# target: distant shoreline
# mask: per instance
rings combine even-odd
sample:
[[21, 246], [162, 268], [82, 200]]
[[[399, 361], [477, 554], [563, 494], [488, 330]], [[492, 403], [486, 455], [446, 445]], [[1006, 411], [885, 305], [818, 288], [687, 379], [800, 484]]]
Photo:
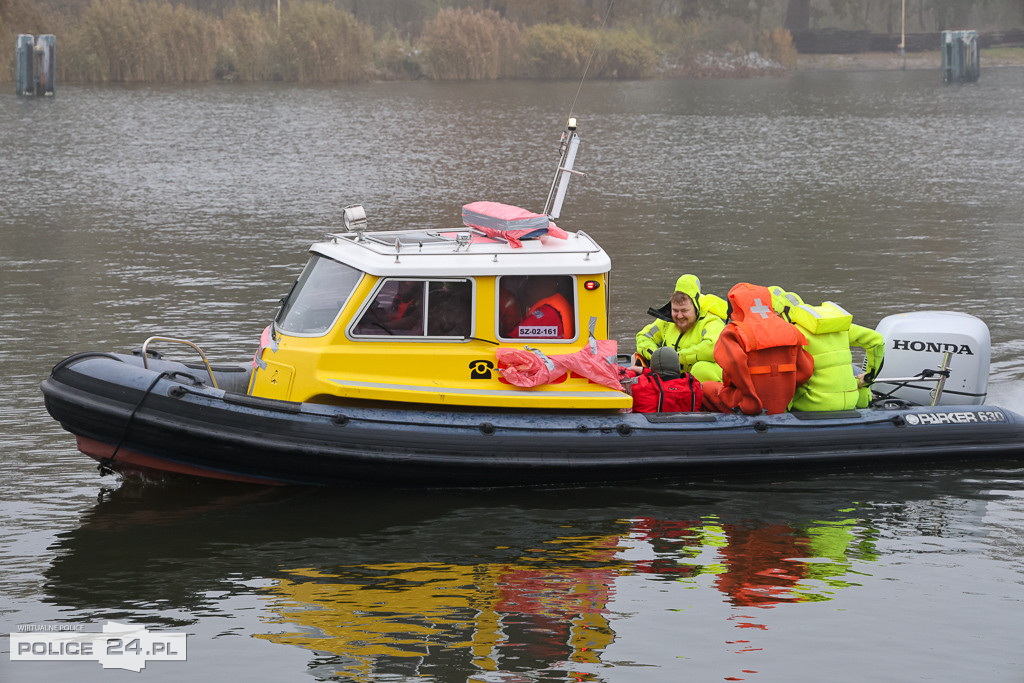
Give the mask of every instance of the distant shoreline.
[[[794, 72], [809, 71], [897, 70], [941, 69], [941, 51], [931, 51], [907, 53], [902, 57], [895, 53], [881, 52], [872, 52], [845, 54], [798, 54], [796, 64], [790, 71]], [[980, 51], [980, 65], [982, 70], [991, 67], [1018, 66], [1024, 65], [1024, 48], [993, 48]]]
[[[751, 78], [792, 73], [822, 71], [867, 71], [890, 70], [941, 70], [941, 51], [931, 51], [907, 53], [904, 57], [888, 52], [874, 52], [835, 54], [798, 54], [795, 65], [788, 69], [775, 70], [772, 74], [749, 74]], [[1001, 47], [980, 50], [980, 62], [982, 73], [986, 68], [1024, 66], [1024, 47]], [[666, 80], [682, 77], [694, 77], [685, 75], [676, 76], [662, 75], [659, 79]], [[0, 85], [14, 82], [0, 80]], [[728, 77], [729, 73], [723, 73], [721, 77]]]

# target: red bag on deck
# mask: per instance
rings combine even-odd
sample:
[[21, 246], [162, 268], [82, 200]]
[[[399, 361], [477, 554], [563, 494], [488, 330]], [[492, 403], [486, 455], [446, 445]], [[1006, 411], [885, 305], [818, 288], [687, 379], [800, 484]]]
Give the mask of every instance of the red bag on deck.
[[633, 402], [633, 412], [694, 412], [702, 410], [703, 392], [701, 383], [689, 373], [683, 373], [680, 378], [668, 380], [663, 379], [646, 368], [630, 386]]

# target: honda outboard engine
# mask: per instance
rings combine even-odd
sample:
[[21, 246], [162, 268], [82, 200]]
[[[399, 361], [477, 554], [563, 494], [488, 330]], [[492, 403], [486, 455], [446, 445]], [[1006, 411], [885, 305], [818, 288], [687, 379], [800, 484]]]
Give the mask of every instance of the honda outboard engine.
[[937, 381], [885, 381], [912, 378], [927, 370], [939, 371], [946, 353], [950, 354], [949, 368], [950, 374], [944, 383], [937, 405], [982, 404], [986, 398], [990, 361], [990, 335], [986, 323], [971, 315], [949, 311], [922, 311], [888, 316], [881, 321], [876, 329], [885, 339], [884, 363], [878, 379], [872, 386], [873, 391], [921, 405], [932, 405]]

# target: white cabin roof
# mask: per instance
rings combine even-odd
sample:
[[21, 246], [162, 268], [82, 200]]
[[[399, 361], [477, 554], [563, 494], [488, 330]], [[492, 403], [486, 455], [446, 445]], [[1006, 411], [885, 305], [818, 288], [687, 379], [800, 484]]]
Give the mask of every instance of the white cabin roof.
[[375, 276], [400, 276], [462, 277], [495, 275], [533, 275], [537, 274], [588, 275], [610, 272], [610, 256], [584, 231], [568, 232], [568, 239], [561, 239], [548, 235], [535, 239], [522, 240], [522, 247], [513, 247], [507, 240], [489, 237], [472, 228], [459, 227], [448, 230], [419, 230], [362, 232], [327, 235], [329, 241], [314, 243], [309, 252], [323, 255]]

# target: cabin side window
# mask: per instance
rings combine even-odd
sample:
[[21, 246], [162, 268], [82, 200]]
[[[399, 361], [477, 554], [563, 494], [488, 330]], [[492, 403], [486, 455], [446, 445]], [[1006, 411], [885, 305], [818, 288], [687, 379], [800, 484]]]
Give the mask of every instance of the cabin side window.
[[364, 310], [352, 330], [353, 336], [383, 338], [435, 337], [450, 338], [466, 338], [472, 336], [473, 308], [473, 283], [467, 279], [427, 280], [413, 279], [385, 279], [372, 300]]
[[276, 327], [287, 334], [310, 336], [318, 336], [327, 333], [363, 275], [361, 271], [319, 255], [313, 255], [303, 270], [285, 301], [275, 320]]
[[576, 337], [576, 321], [577, 317], [574, 282], [572, 276], [532, 275], [528, 276], [502, 276], [498, 278], [498, 329], [500, 337], [508, 339], [539, 339], [570, 340]]

